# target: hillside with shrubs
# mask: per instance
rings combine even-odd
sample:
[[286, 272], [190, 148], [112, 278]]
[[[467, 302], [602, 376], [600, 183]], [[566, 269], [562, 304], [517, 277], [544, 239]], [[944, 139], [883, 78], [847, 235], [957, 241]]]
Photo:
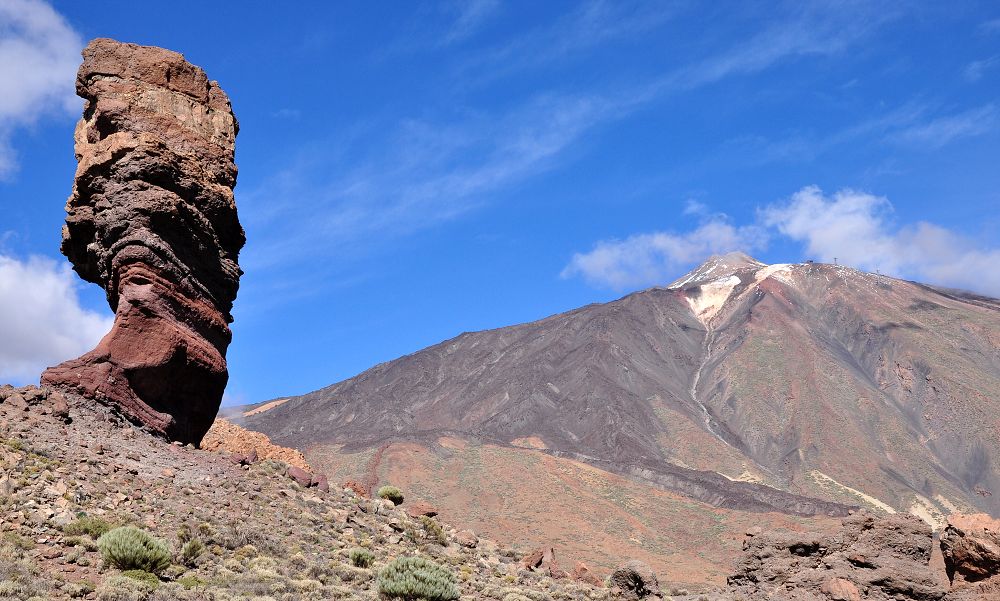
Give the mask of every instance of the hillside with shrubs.
[[459, 532], [436, 518], [426, 504], [387, 484], [369, 499], [348, 488], [304, 486], [289, 476], [290, 466], [272, 459], [249, 461], [247, 456], [166, 443], [98, 404], [41, 389], [0, 388], [0, 530], [0, 599], [95, 599], [103, 601], [236, 600], [272, 601], [387, 598], [439, 600], [463, 598], [514, 601], [556, 599], [606, 599], [613, 593], [598, 579], [552, 578], [549, 564], [527, 568], [518, 553], [468, 531]]

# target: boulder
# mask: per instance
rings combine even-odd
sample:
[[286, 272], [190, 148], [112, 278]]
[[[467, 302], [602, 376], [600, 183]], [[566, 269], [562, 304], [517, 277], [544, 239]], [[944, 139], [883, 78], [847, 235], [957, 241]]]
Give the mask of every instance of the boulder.
[[289, 466], [287, 470], [286, 475], [303, 487], [308, 487], [312, 481], [313, 475], [298, 466]]
[[849, 601], [859, 598], [869, 600], [910, 599], [916, 601], [936, 601], [945, 595], [946, 589], [930, 569], [932, 534], [931, 527], [917, 517], [907, 514], [897, 514], [879, 517], [867, 512], [861, 512], [843, 519], [840, 531], [833, 535], [804, 532], [765, 532], [744, 539], [742, 557], [737, 561], [736, 573], [727, 580], [735, 593], [749, 599], [833, 599]]
[[462, 547], [471, 548], [477, 547], [479, 540], [475, 533], [469, 530], [460, 530], [455, 535], [456, 542]]
[[231, 311], [242, 273], [236, 260], [246, 238], [237, 216], [233, 192], [237, 174], [234, 153], [238, 125], [225, 92], [199, 68], [187, 62], [181, 54], [160, 48], [96, 39], [86, 46], [76, 82], [77, 94], [85, 99], [84, 112], [75, 132], [75, 152], [78, 164], [73, 191], [69, 199], [61, 249], [82, 279], [102, 286], [115, 316], [113, 327], [93, 351], [43, 372], [42, 382], [113, 406], [134, 420], [173, 440], [198, 445], [217, 413], [228, 378], [225, 354], [231, 339]]
[[988, 514], [953, 514], [949, 516], [947, 525], [941, 536], [940, 543], [949, 579], [953, 584], [965, 582], [975, 582], [1000, 575], [1000, 520], [993, 519]]
[[65, 423], [70, 423], [71, 421], [69, 414], [68, 402], [63, 394], [57, 391], [53, 391], [49, 396], [49, 403], [50, 403], [53, 416]]
[[611, 589], [613, 598], [619, 599], [634, 600], [650, 598], [662, 598], [663, 594], [660, 589], [657, 578], [651, 567], [644, 562], [637, 560], [630, 560], [613, 571], [608, 580], [608, 584]]
[[554, 549], [550, 546], [546, 546], [535, 550], [524, 557], [521, 562], [522, 566], [533, 571], [539, 571], [546, 574], [552, 578], [564, 578], [568, 577], [568, 573], [561, 569], [555, 557]]
[[330, 488], [328, 479], [324, 474], [314, 475], [309, 486], [317, 488], [321, 492], [329, 492]]

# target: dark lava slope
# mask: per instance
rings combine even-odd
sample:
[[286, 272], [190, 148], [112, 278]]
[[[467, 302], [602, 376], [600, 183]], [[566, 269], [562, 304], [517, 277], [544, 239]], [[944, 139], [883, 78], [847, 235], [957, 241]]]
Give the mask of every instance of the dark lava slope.
[[718, 505], [801, 513], [843, 513], [849, 503], [913, 512], [933, 522], [956, 507], [999, 512], [1000, 487], [996, 467], [1000, 452], [1000, 307], [997, 301], [829, 265], [809, 264], [767, 266], [741, 254], [715, 257], [667, 288], [654, 288], [531, 323], [462, 335], [244, 419], [247, 426], [270, 435], [275, 442], [304, 449], [318, 445], [376, 446], [388, 440], [432, 439], [443, 431], [501, 445], [539, 439], [549, 453], [580, 460]]

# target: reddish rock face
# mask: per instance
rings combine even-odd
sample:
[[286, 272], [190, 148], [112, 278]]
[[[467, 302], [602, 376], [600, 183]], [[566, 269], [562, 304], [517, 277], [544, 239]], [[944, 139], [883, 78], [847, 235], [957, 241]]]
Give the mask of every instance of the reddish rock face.
[[62, 250], [83, 279], [103, 286], [116, 317], [112, 330], [92, 352], [45, 371], [41, 381], [47, 385], [66, 388], [113, 406], [172, 440], [199, 443], [216, 416], [228, 378], [225, 354], [231, 339], [231, 312], [241, 273], [237, 260], [245, 239], [237, 214], [233, 193], [237, 172], [233, 155], [238, 126], [226, 94], [199, 68], [186, 62], [181, 54], [162, 49], [98, 39], [86, 46], [77, 79], [77, 93], [87, 101], [74, 137], [78, 167], [63, 232]]
[[994, 519], [986, 514], [952, 514], [948, 519], [948, 524], [941, 536], [940, 542], [948, 575], [954, 586], [959, 587], [963, 584], [991, 579], [1000, 585], [1000, 520]]

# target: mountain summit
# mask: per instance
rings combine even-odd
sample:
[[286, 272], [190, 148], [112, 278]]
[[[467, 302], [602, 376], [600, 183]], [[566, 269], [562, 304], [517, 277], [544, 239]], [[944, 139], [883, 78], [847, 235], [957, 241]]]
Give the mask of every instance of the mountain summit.
[[653, 288], [526, 324], [465, 334], [246, 418], [246, 424], [284, 445], [302, 448], [311, 462], [350, 466], [352, 453], [395, 445], [412, 445], [441, 453], [442, 439], [512, 448], [531, 447], [535, 453], [574, 460], [722, 508], [804, 515], [844, 513], [852, 504], [883, 512], [912, 512], [937, 526], [955, 509], [1000, 513], [1000, 435], [1000, 302], [829, 264], [811, 263], [766, 265], [738, 252], [713, 258], [665, 288]]

